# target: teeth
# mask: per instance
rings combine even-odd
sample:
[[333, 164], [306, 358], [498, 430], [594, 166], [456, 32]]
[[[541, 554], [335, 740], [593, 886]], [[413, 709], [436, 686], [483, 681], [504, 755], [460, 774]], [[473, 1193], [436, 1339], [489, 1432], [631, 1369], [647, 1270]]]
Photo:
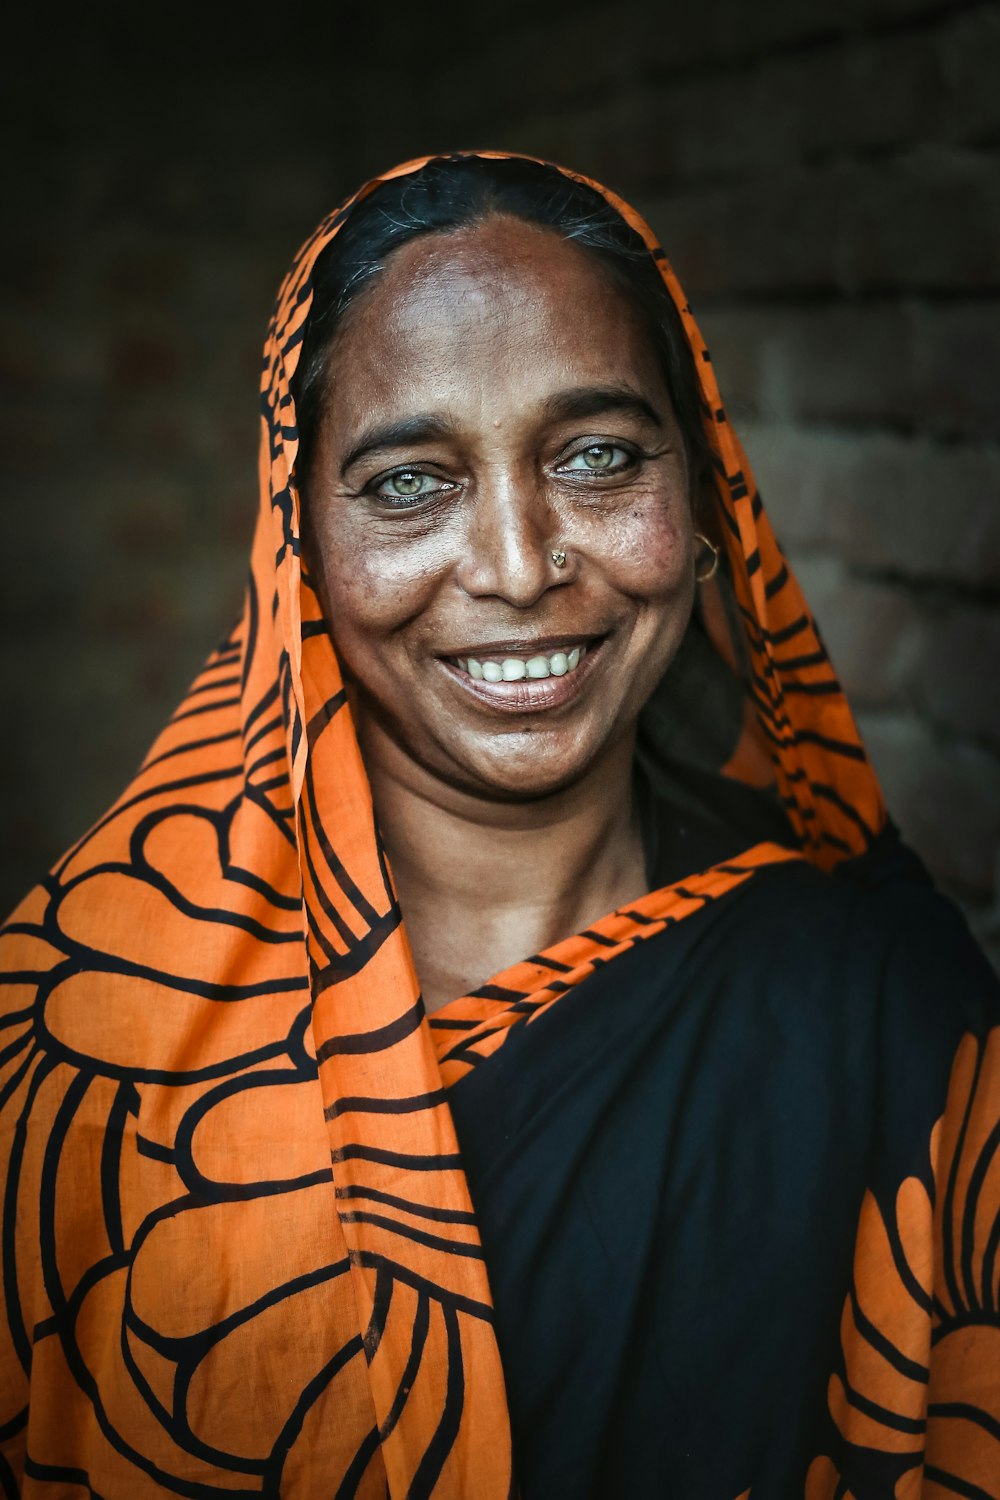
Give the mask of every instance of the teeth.
[[568, 653], [559, 650], [550, 656], [537, 655], [526, 660], [522, 658], [505, 658], [500, 661], [492, 660], [481, 661], [471, 658], [459, 662], [473, 679], [494, 683], [505, 681], [512, 682], [526, 679], [539, 680], [552, 676], [560, 677], [575, 669], [586, 654], [586, 646], [577, 646]]

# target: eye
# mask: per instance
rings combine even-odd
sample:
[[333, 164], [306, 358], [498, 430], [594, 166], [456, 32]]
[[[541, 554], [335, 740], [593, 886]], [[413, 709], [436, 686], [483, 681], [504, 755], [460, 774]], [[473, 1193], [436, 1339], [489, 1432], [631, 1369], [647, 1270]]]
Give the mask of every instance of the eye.
[[403, 468], [372, 481], [365, 491], [391, 508], [406, 508], [449, 490], [454, 487], [423, 471], [412, 468]]
[[595, 443], [589, 445], [572, 456], [569, 461], [559, 466], [565, 472], [601, 475], [620, 473], [629, 468], [635, 461], [635, 456], [632, 452], [617, 444], [605, 443]]

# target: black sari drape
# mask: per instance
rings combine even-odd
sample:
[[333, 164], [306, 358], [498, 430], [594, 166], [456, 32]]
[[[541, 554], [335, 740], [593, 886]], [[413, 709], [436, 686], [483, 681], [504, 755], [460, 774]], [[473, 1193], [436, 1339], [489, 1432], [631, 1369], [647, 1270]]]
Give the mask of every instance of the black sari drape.
[[524, 1500], [670, 1496], [672, 1500], [732, 1500], [753, 1482], [753, 1500], [802, 1496], [810, 1460], [829, 1454], [862, 1495], [892, 1495], [900, 1456], [845, 1443], [827, 1410], [827, 1383], [840, 1358], [839, 1324], [850, 1297], [855, 1234], [866, 1188], [890, 1212], [901, 1182], [913, 1175], [933, 1194], [931, 1130], [944, 1109], [953, 1056], [964, 1032], [981, 1037], [1000, 1014], [997, 985], [956, 911], [934, 891], [919, 865], [888, 829], [870, 853], [827, 875], [804, 863], [771, 868], [698, 915], [621, 954], [450, 1089], [450, 1101], [489, 1265], [513, 1429], [517, 1471]]

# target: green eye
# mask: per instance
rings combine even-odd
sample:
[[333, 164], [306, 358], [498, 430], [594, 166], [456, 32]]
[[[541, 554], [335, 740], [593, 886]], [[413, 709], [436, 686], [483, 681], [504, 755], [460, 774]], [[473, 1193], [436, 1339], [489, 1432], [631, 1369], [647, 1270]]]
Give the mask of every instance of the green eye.
[[374, 481], [367, 488], [367, 493], [387, 507], [400, 509], [412, 506], [419, 502], [429, 501], [453, 487], [438, 478], [422, 470], [403, 468]]
[[389, 477], [387, 482], [395, 493], [400, 496], [411, 497], [422, 493], [424, 480], [430, 477], [411, 471], [403, 471]]
[[618, 473], [626, 470], [635, 462], [631, 452], [616, 444], [608, 443], [597, 443], [590, 445], [576, 453], [563, 467], [565, 471], [579, 473], [585, 472], [597, 475]]
[[612, 466], [614, 449], [608, 445], [595, 445], [583, 451], [582, 456], [587, 467], [597, 470], [601, 470]]

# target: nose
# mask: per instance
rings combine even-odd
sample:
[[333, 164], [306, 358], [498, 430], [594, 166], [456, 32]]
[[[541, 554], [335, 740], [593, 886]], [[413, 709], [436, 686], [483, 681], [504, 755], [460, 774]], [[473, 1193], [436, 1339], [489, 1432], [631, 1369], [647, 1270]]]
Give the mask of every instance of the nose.
[[497, 469], [481, 480], [463, 537], [462, 553], [456, 569], [457, 581], [466, 593], [475, 598], [494, 596], [520, 609], [530, 608], [552, 586], [569, 581], [570, 571], [557, 572], [551, 553], [562, 548], [563, 539], [558, 534], [558, 519], [542, 488], [531, 476], [514, 474]]

